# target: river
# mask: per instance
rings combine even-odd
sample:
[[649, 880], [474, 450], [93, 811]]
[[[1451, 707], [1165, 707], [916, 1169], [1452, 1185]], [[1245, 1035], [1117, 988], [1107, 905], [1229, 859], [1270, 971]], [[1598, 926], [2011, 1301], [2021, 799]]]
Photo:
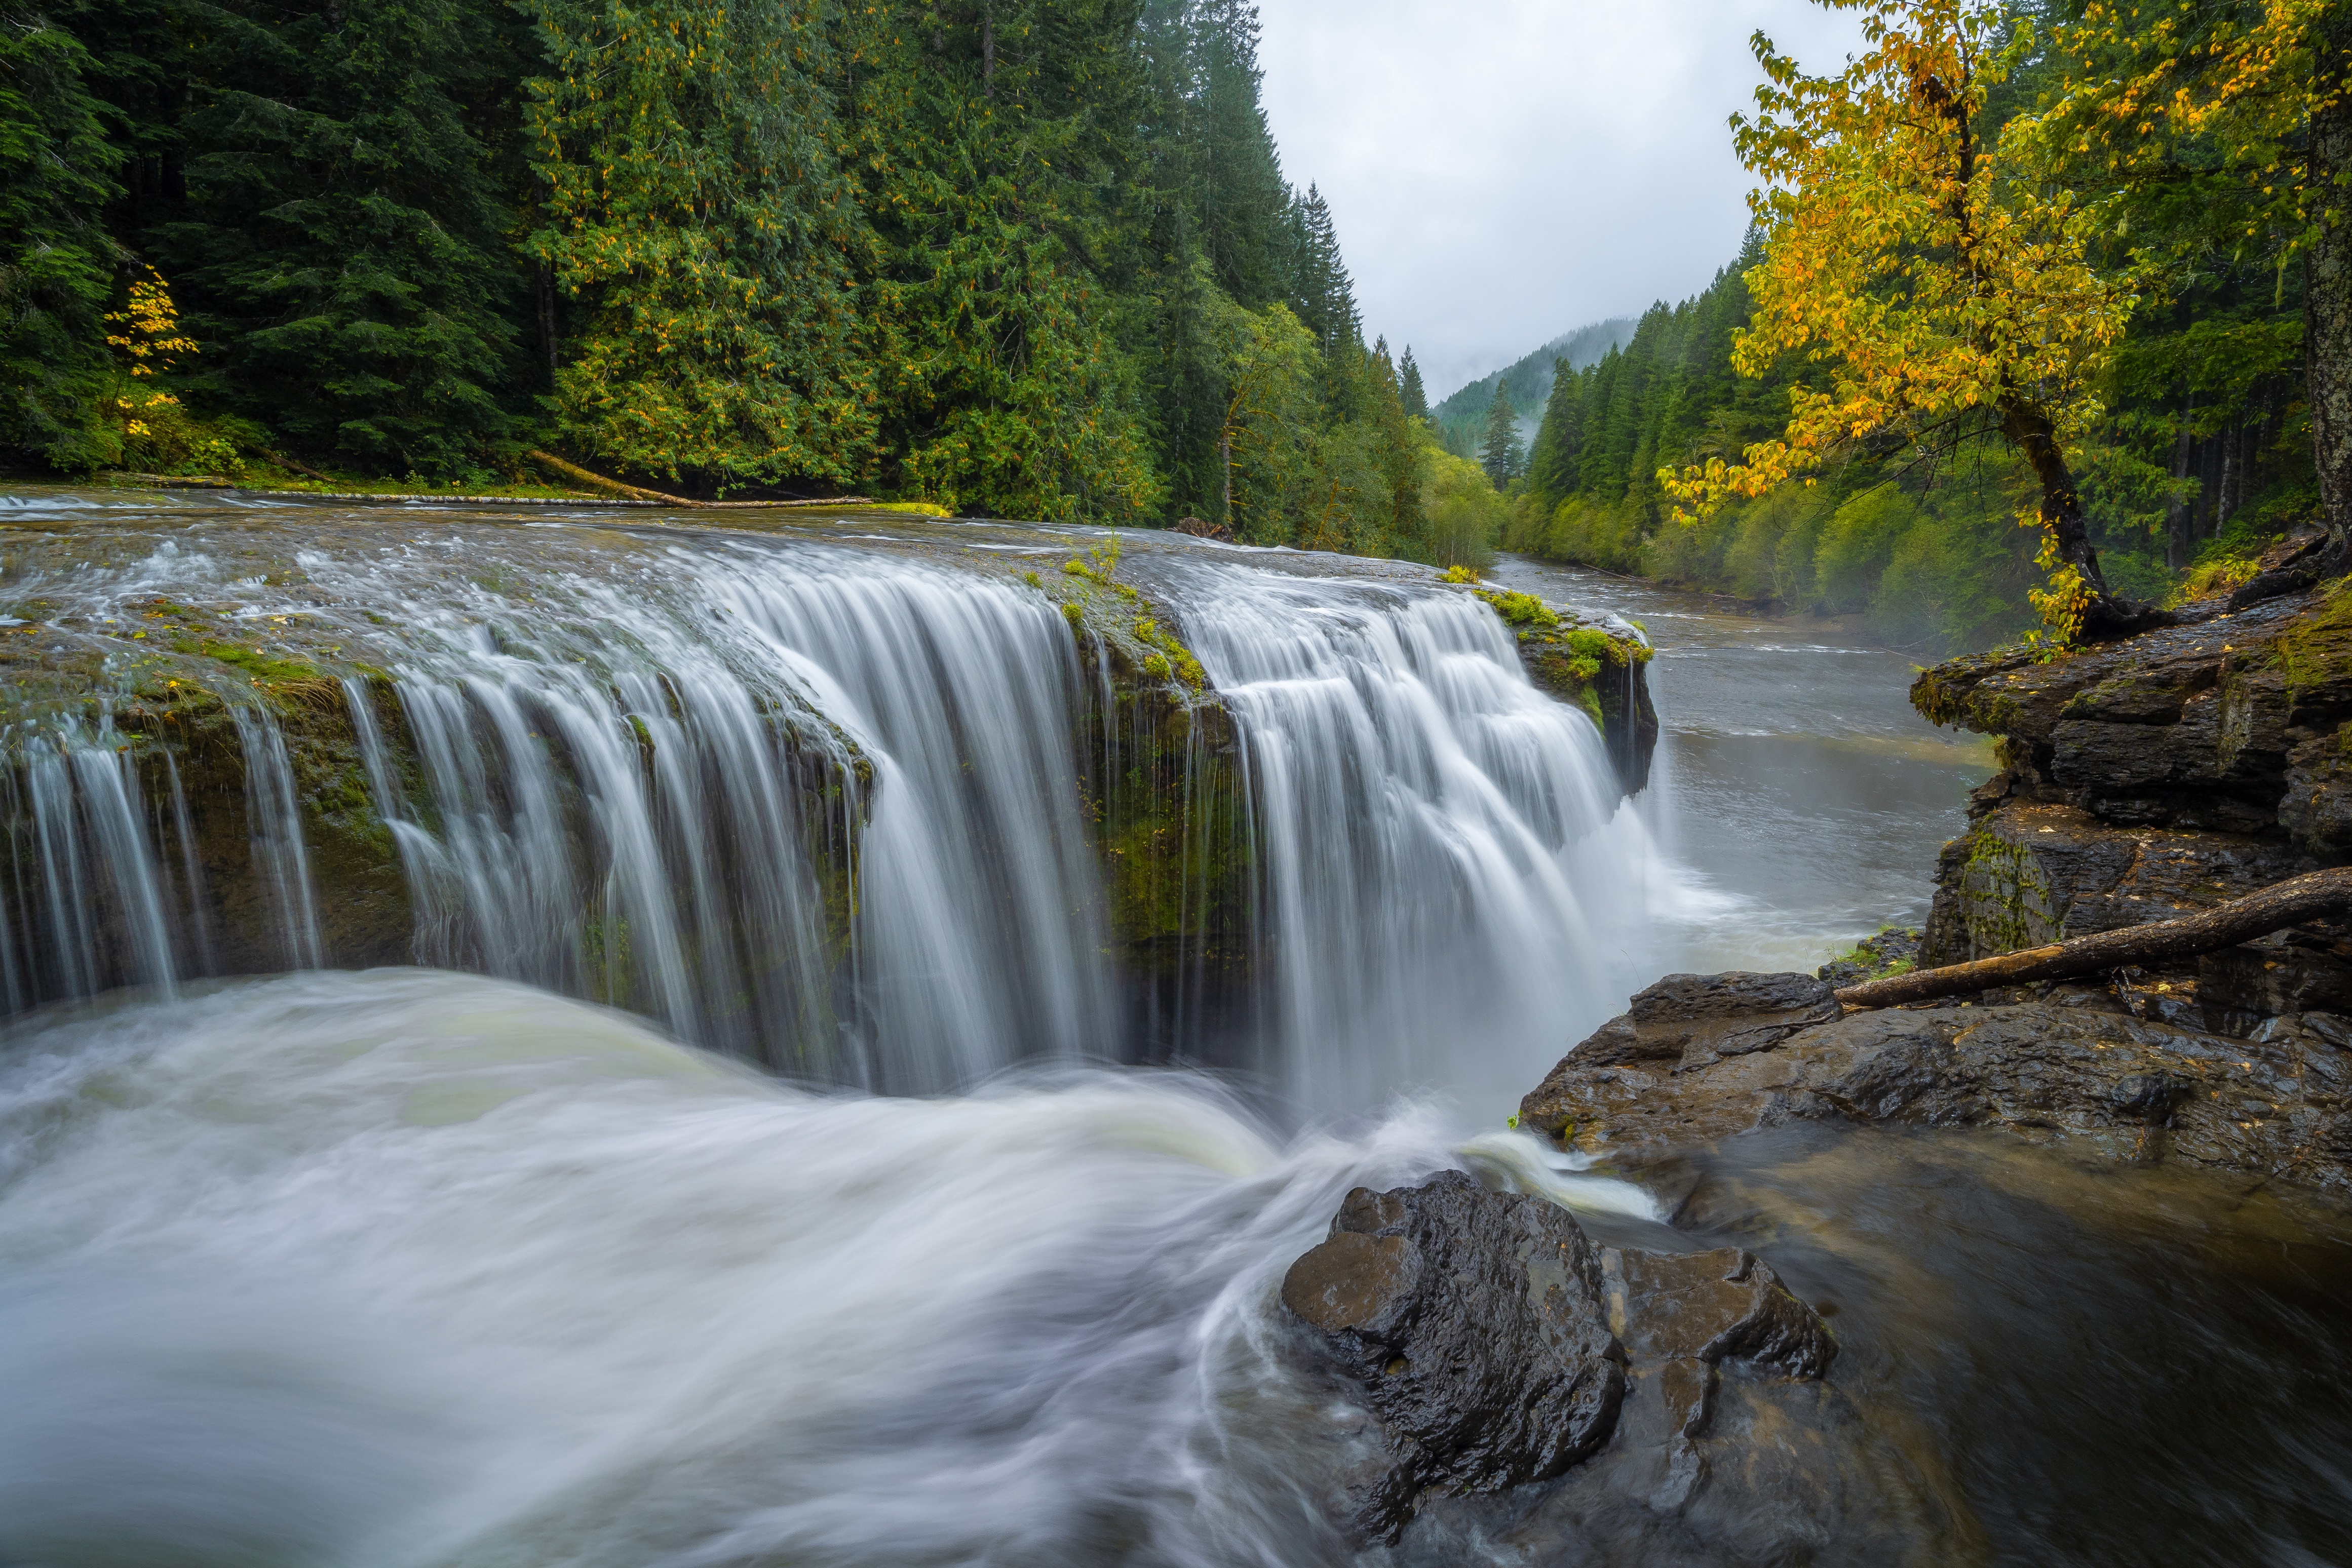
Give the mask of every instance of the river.
[[1694, 971], [1808, 969], [1884, 925], [1918, 925], [1926, 916], [1937, 852], [1963, 827], [1962, 797], [1993, 770], [1991, 744], [1981, 737], [1934, 727], [1911, 710], [1906, 695], [1916, 664], [1840, 622], [1761, 617], [1646, 582], [1505, 555], [1491, 575], [1501, 584], [1553, 600], [1612, 612], [1648, 628], [1659, 651], [1649, 670], [1662, 729], [1653, 790], [1643, 805], [1661, 853], [1683, 876], [1690, 896], [1675, 960]]
[[[191, 890], [209, 873], [198, 747], [180, 773], [137, 766], [136, 731], [20, 717], [11, 785], [13, 986], [58, 985], [56, 954], [144, 988], [28, 1011], [0, 1044], [0, 1562], [19, 1568], [125, 1564], [1199, 1565], [1684, 1563], [1639, 1516], [1592, 1519], [1588, 1553], [1495, 1533], [1360, 1552], [1328, 1522], [1363, 1423], [1292, 1350], [1272, 1291], [1351, 1186], [1397, 1186], [1451, 1166], [1568, 1203], [1601, 1235], [1672, 1248], [1740, 1240], [1839, 1315], [1836, 1374], [1903, 1483], [1867, 1505], [1947, 1521], [1920, 1561], [2092, 1564], [2337, 1561], [2352, 1530], [2352, 1373], [2333, 1319], [2352, 1277], [2344, 1224], [2284, 1193], [2227, 1190], [1968, 1140], [1773, 1138], [1722, 1155], [1672, 1228], [1657, 1198], [1499, 1126], [1500, 1113], [1570, 1041], [1670, 964], [1809, 964], [1884, 920], [1915, 917], [1978, 755], [1907, 717], [1901, 657], [1607, 580], [1509, 561], [1504, 578], [1647, 623], [1666, 735], [1652, 796], [1617, 810], [1592, 727], [1528, 686], [1498, 621], [1421, 574], [1135, 538], [1129, 547], [1233, 706], [1273, 967], [1228, 1064], [1207, 1069], [1121, 1019], [1078, 844], [1091, 800], [1066, 772], [1088, 688], [1062, 616], [966, 547], [1049, 568], [1094, 537], [865, 519], [749, 536], [574, 517], [52, 495], [23, 497], [5, 534], [8, 623], [42, 671], [142, 671], [125, 612], [163, 599], [210, 637], [276, 637], [248, 664], [342, 651], [357, 675], [298, 683], [309, 710], [234, 703], [259, 929], [292, 955], [345, 939], [334, 845], [288, 826], [314, 723], [380, 746], [336, 788], [397, 841], [426, 955], [463, 966], [209, 979]], [[795, 826], [792, 799], [868, 789], [865, 899], [827, 903], [824, 834]], [[814, 1037], [831, 1043], [790, 1080], [677, 1039], [763, 1055]], [[110, 909], [149, 920], [110, 945], [80, 934]], [[778, 960], [846, 951], [837, 976]]]

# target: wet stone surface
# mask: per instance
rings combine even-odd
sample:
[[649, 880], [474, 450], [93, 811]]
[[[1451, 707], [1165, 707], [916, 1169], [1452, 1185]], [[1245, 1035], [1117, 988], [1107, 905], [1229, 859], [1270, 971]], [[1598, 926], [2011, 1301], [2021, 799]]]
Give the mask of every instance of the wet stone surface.
[[[1624, 1055], [1627, 1020], [1615, 1019], [1568, 1055], [1520, 1107], [1521, 1125], [1629, 1165], [1793, 1121], [2002, 1129], [2029, 1141], [2077, 1143], [2119, 1158], [2270, 1176], [2352, 1193], [2352, 1024], [2319, 1010], [2266, 1019], [2247, 1038], [2217, 1035], [2155, 1007], [2136, 1017], [2107, 991], [2077, 987], [1936, 1006], [1867, 1011], [1788, 1031], [1762, 1050], [1703, 1061]], [[1726, 977], [1718, 997], [1755, 992], [1755, 976]], [[1730, 1021], [1710, 1012], [1707, 1026], [1727, 1029]]]
[[[1327, 1240], [1295, 1261], [1283, 1283], [1282, 1301], [1318, 1356], [1349, 1382], [1380, 1427], [1381, 1459], [1352, 1480], [1346, 1508], [1366, 1540], [1395, 1542], [1433, 1500], [1483, 1497], [1571, 1475], [1598, 1454], [1615, 1457], [1603, 1480], [1570, 1492], [1626, 1494], [1645, 1511], [1674, 1515], [1696, 1494], [1714, 1451], [1729, 1458], [1759, 1408], [1781, 1408], [1790, 1421], [1825, 1406], [1809, 1385], [1829, 1371], [1837, 1347], [1824, 1322], [1756, 1255], [1735, 1247], [1676, 1255], [1596, 1245], [1569, 1213], [1538, 1196], [1491, 1193], [1460, 1172], [1445, 1172], [1421, 1187], [1349, 1194]], [[1739, 1412], [1727, 1439], [1717, 1428], [1727, 1404]]]

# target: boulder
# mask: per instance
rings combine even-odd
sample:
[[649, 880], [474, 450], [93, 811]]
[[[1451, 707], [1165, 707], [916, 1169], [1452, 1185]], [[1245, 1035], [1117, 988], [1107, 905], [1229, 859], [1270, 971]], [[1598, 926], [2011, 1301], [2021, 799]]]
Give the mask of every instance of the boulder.
[[1424, 1487], [1482, 1492], [1554, 1476], [1596, 1449], [1612, 1431], [1625, 1386], [1624, 1353], [1606, 1322], [1601, 1258], [1570, 1215], [1538, 1197], [1489, 1194], [1465, 1174], [1450, 1171], [1419, 1188], [1349, 1193], [1326, 1241], [1295, 1261], [1282, 1285], [1282, 1301], [1358, 1384], [1387, 1430], [1394, 1463], [1357, 1508], [1356, 1525], [1370, 1539], [1392, 1540]]
[[[1663, 1527], [1698, 1539], [1784, 1527], [1808, 1538], [1867, 1517], [1916, 1511], [1883, 1507], [1888, 1482], [1862, 1423], [1843, 1396], [1821, 1385], [1838, 1352], [1826, 1324], [1760, 1258], [1736, 1247], [1677, 1254], [1595, 1244], [1569, 1213], [1535, 1196], [1490, 1193], [1455, 1171], [1416, 1188], [1349, 1194], [1327, 1240], [1295, 1262], [1281, 1289], [1286, 1308], [1375, 1416], [1386, 1464], [1359, 1485], [1349, 1505], [1362, 1536], [1401, 1543], [1402, 1561], [1454, 1562], [1465, 1531], [1480, 1535], [1503, 1520], [1532, 1539], [1573, 1543], [1604, 1518], [1631, 1537]], [[1580, 1561], [1564, 1552], [1540, 1551], [1535, 1560]]]

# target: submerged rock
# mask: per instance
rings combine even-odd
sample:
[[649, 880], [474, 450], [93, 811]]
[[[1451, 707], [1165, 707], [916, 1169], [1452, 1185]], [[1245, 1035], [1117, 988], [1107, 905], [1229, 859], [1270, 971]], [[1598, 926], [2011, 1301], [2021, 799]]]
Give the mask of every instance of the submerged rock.
[[[1759, 1404], [1774, 1405], [1793, 1384], [1822, 1377], [1837, 1353], [1826, 1325], [1760, 1259], [1737, 1248], [1675, 1255], [1595, 1245], [1569, 1213], [1538, 1196], [1489, 1193], [1461, 1172], [1446, 1172], [1419, 1188], [1349, 1193], [1326, 1241], [1295, 1261], [1281, 1288], [1285, 1307], [1359, 1390], [1382, 1427], [1387, 1465], [1354, 1496], [1354, 1526], [1369, 1539], [1394, 1541], [1428, 1496], [1477, 1497], [1559, 1478], [1605, 1450], [1620, 1459], [1603, 1483], [1576, 1490], [1590, 1501], [1631, 1487], [1644, 1507], [1675, 1511], [1691, 1499], [1707, 1469], [1703, 1441], [1716, 1437], [1727, 1365], [1734, 1366], [1741, 1416], [1727, 1442], [1738, 1448]], [[1792, 1410], [1820, 1407], [1816, 1392], [1786, 1396]]]

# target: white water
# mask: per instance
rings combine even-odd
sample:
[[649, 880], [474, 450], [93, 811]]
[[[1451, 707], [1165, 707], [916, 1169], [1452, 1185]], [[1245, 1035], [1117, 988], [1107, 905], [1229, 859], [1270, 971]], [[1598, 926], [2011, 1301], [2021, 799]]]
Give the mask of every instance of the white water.
[[1401, 1084], [1439, 1085], [1489, 1102], [1532, 1084], [1549, 1061], [1535, 1060], [1577, 1023], [1597, 1022], [1628, 989], [1649, 932], [1653, 854], [1636, 812], [1619, 810], [1619, 786], [1595, 725], [1528, 684], [1504, 624], [1473, 599], [1242, 570], [1193, 568], [1176, 578], [1186, 634], [1241, 725], [1265, 872], [1265, 936], [1280, 956], [1265, 1000], [1292, 1097], [1315, 1105], [1374, 1105]]
[[[215, 983], [185, 792], [101, 728], [18, 736], [5, 932], [11, 1006], [131, 981], [151, 992], [29, 1017], [0, 1038], [0, 1563], [48, 1568], [730, 1564], [1281, 1565], [1340, 1562], [1339, 1473], [1363, 1455], [1362, 1417], [1283, 1354], [1274, 1285], [1353, 1185], [1399, 1186], [1454, 1164], [1587, 1207], [1648, 1216], [1648, 1199], [1495, 1124], [1566, 1043], [1617, 1005], [1647, 944], [1654, 869], [1589, 721], [1528, 686], [1507, 632], [1482, 604], [1420, 584], [1317, 579], [1203, 553], [1146, 563], [1236, 718], [1255, 872], [1259, 1009], [1235, 1052], [1278, 1092], [1266, 1113], [1225, 1078], [1077, 1065], [1127, 1055], [1073, 720], [1097, 701], [1055, 606], [1018, 582], [824, 540], [684, 541], [454, 525], [344, 535], [302, 523], [298, 593], [254, 567], [248, 530], [196, 527], [33, 585], [97, 624], [144, 592], [200, 605], [249, 636], [310, 616], [391, 683], [345, 682], [368, 798], [393, 829], [424, 960], [507, 978], [407, 968]], [[303, 841], [285, 743], [256, 708], [239, 715], [251, 851], [275, 942], [305, 964], [338, 895]], [[923, 1100], [792, 1087], [551, 989], [612, 1001], [686, 1038], [849, 1085], [962, 1093]], [[855, 847], [856, 916], [841, 933], [819, 869], [841, 844]]]
[[[199, 605], [242, 640], [299, 623], [391, 674], [388, 706], [355, 677], [343, 685], [374, 810], [392, 829], [415, 912], [415, 956], [630, 1008], [683, 1037], [810, 1077], [902, 1092], [953, 1089], [1019, 1062], [1136, 1060], [1078, 781], [1073, 716], [1098, 702], [1055, 605], [1012, 578], [945, 568], [892, 550], [801, 538], [646, 536], [453, 522], [386, 537], [270, 515], [31, 574], [24, 596], [56, 608], [59, 631], [117, 625], [146, 594]], [[1411, 1086], [1442, 1085], [1493, 1117], [1644, 976], [1658, 874], [1591, 722], [1529, 686], [1505, 628], [1482, 603], [1423, 583], [1315, 578], [1181, 549], [1137, 562], [1177, 611], [1241, 733], [1254, 851], [1259, 988], [1244, 1040], [1179, 1031], [1154, 1048], [1251, 1064], [1297, 1104], [1366, 1109]], [[0, 911], [11, 1008], [125, 983], [165, 987], [214, 967], [184, 800], [151, 799], [114, 737], [68, 728], [16, 742], [39, 841], [18, 837]], [[330, 964], [302, 825], [286, 743], [266, 709], [234, 693], [254, 869], [272, 913], [265, 950], [289, 967]], [[820, 888], [820, 848], [855, 863], [855, 890]], [[110, 937], [69, 883], [115, 888]], [[253, 571], [257, 548], [299, 569]]]
[[[1426, 1114], [1407, 1112], [1357, 1137], [1279, 1140], [1206, 1079], [1086, 1071], [935, 1102], [810, 1094], [672, 1044], [625, 1017], [501, 982], [425, 970], [290, 977], [20, 1028], [0, 1058], [0, 1562], [48, 1564], [671, 1564], [707, 1563], [1297, 1564], [1339, 1558], [1312, 1479], [1344, 1457], [1352, 1422], [1276, 1358], [1273, 1284], [1355, 1183], [1394, 1186], [1454, 1162]], [[1607, 1206], [1644, 1207], [1627, 1188], [1554, 1174], [1516, 1136], [1471, 1152], [1496, 1174]]]

